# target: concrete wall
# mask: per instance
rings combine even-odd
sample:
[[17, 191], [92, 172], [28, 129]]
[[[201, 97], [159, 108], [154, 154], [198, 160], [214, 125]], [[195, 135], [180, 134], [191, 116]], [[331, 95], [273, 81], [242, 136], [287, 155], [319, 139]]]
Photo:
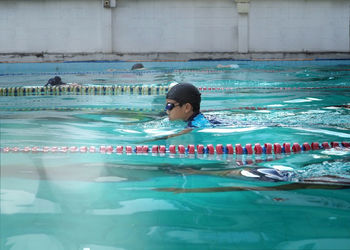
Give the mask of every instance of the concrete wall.
[[337, 52], [350, 53], [350, 0], [344, 0], [117, 0], [117, 8], [104, 8], [102, 0], [0, 0], [0, 54], [31, 53], [110, 53], [121, 54], [140, 53], [263, 53], [286, 52]]
[[106, 19], [105, 13], [109, 14], [109, 10], [103, 9], [101, 0], [62, 0], [58, 1], [50, 0], [0, 0], [0, 53], [34, 53], [47, 52], [56, 53], [93, 52], [100, 52], [105, 50], [105, 34], [111, 31], [106, 25], [109, 22]]
[[278, 1], [274, 0], [264, 0], [262, 1], [256, 0], [251, 2], [251, 7], [249, 15], [249, 51], [265, 51], [276, 52], [274, 51], [299, 52], [305, 51], [322, 52], [334, 51], [343, 52], [350, 52], [350, 0], [282, 0]]
[[237, 12], [235, 9], [235, 3], [231, 0], [155, 0], [151, 1], [143, 0], [119, 0], [118, 5], [113, 14], [113, 27], [115, 27], [115, 31], [113, 35], [114, 41], [114, 51], [138, 53], [143, 52], [218, 52], [236, 51], [238, 35], [237, 30]]

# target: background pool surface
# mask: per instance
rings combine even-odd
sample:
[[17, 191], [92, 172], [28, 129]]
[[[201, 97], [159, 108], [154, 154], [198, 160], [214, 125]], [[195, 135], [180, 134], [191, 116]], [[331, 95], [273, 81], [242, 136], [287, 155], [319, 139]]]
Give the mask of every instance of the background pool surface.
[[[168, 139], [154, 139], [181, 131], [186, 124], [179, 122], [169, 122], [163, 112], [165, 95], [84, 95], [0, 96], [1, 140], [0, 249], [89, 249], [94, 250], [131, 249], [335, 249], [349, 249], [350, 207], [350, 151], [345, 148], [314, 150], [288, 154], [252, 156], [222, 155], [139, 154], [65, 153], [4, 152], [3, 148], [94, 146], [159, 145], [222, 144], [289, 143], [350, 141], [350, 60], [328, 61], [276, 61], [264, 62], [244, 61], [144, 62], [146, 70], [134, 72], [130, 70], [133, 63], [120, 62], [78, 63], [0, 64], [0, 87], [43, 86], [49, 78], [59, 74], [64, 82], [76, 82], [86, 86], [127, 86], [167, 86], [173, 81], [193, 83], [198, 87], [225, 89], [203, 90], [201, 108], [205, 116], [214, 116], [223, 124], [213, 128], [194, 129], [191, 133]], [[282, 173], [289, 173], [287, 181], [278, 181], [268, 176], [262, 179], [254, 176], [260, 168], [285, 169]], [[237, 64], [235, 69], [217, 69], [217, 64]]]

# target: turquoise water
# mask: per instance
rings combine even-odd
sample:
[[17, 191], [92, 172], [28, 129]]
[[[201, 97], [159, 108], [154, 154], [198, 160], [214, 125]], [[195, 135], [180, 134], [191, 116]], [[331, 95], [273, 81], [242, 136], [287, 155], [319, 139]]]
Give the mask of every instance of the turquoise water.
[[[1, 249], [195, 249], [349, 249], [350, 208], [349, 183], [342, 185], [338, 181], [350, 178], [350, 152], [344, 148], [287, 154], [254, 156], [154, 154], [47, 153], [1, 152], [1, 220], [0, 243]], [[136, 73], [129, 70], [132, 64], [123, 62], [105, 63], [0, 64], [0, 87], [29, 86], [44, 85], [49, 77], [60, 74], [65, 82], [76, 82], [86, 85], [141, 85], [166, 86], [172, 81], [188, 81], [199, 87], [223, 87], [232, 89], [202, 92], [202, 110], [205, 115], [214, 116], [223, 122], [222, 126], [204, 129], [195, 129], [191, 133], [165, 140], [156, 138], [181, 131], [185, 127], [182, 122], [170, 123], [161, 112], [164, 106], [164, 95], [151, 95], [81, 96], [77, 95], [45, 96], [0, 96], [1, 130], [1, 147], [86, 146], [115, 145], [156, 145], [223, 144], [288, 143], [350, 141], [350, 87], [350, 61], [327, 61], [251, 62], [247, 61], [229, 62], [144, 63], [147, 69]], [[260, 168], [286, 168], [292, 176], [287, 180], [278, 182], [268, 178], [261, 179], [244, 175]], [[221, 70], [214, 67], [218, 64], [238, 64], [238, 69]], [[123, 110], [129, 107], [134, 111]]]

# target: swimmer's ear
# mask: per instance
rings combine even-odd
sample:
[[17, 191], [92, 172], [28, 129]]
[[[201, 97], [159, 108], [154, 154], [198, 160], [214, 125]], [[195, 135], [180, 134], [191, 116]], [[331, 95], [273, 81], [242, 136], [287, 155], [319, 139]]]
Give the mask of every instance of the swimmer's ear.
[[182, 106], [185, 106], [185, 112], [187, 113], [193, 110], [193, 108], [191, 104], [189, 103], [187, 103]]

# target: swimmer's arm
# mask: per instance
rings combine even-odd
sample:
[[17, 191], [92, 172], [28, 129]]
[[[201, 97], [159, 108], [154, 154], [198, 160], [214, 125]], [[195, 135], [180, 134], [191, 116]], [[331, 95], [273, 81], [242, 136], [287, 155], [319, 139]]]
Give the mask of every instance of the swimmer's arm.
[[159, 137], [152, 139], [144, 141], [145, 142], [151, 142], [160, 140], [164, 140], [175, 137], [185, 134], [186, 134], [192, 131], [192, 128], [187, 128], [177, 133], [165, 136]]
[[217, 68], [231, 68], [231, 65], [224, 65], [221, 64], [217, 65]]
[[192, 128], [187, 128], [183, 130], [178, 133], [172, 134], [165, 137], [167, 137], [166, 139], [179, 136], [185, 134], [186, 134], [192, 131]]
[[66, 86], [78, 86], [76, 87], [81, 86], [80, 84], [73, 82], [71, 83], [67, 83]]

